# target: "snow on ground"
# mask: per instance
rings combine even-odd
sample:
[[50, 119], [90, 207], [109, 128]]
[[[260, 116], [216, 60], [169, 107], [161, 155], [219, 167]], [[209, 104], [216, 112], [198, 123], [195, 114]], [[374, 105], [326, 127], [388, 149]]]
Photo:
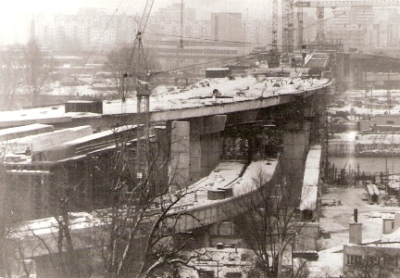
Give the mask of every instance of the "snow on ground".
[[332, 237], [329, 239], [321, 240], [320, 245], [325, 249], [347, 243], [349, 238], [348, 231], [348, 225], [353, 219], [354, 209], [358, 209], [358, 222], [363, 223], [363, 240], [367, 241], [381, 238], [382, 230], [382, 216], [385, 216], [389, 212], [396, 212], [400, 211], [400, 207], [391, 207], [379, 205], [371, 205], [361, 199], [366, 190], [362, 187], [352, 188], [339, 189], [341, 188], [330, 189], [328, 193], [322, 196], [323, 199], [335, 199], [336, 201], [340, 200], [343, 206], [325, 206], [323, 209], [323, 213], [324, 217], [320, 218], [321, 228], [330, 233]]
[[318, 261], [313, 261], [309, 263], [310, 278], [315, 277], [339, 277], [342, 273], [343, 255], [342, 253], [328, 252], [319, 252], [319, 257]]
[[343, 204], [340, 206], [324, 206], [322, 210], [323, 217], [320, 218], [320, 224], [321, 228], [330, 234], [330, 238], [320, 239], [317, 243], [320, 249], [318, 261], [309, 263], [313, 274], [311, 277], [325, 277], [326, 273], [339, 275], [343, 264], [343, 255], [342, 251], [343, 245], [349, 242], [349, 223], [353, 221], [354, 217], [354, 209], [358, 209], [358, 222], [363, 223], [362, 234], [364, 244], [370, 242], [384, 238], [382, 235], [382, 218], [387, 217], [388, 213], [400, 212], [400, 207], [391, 207], [380, 205], [371, 205], [361, 199], [366, 190], [362, 187], [353, 187], [349, 188], [329, 188], [327, 193], [322, 195], [322, 199], [339, 201]]

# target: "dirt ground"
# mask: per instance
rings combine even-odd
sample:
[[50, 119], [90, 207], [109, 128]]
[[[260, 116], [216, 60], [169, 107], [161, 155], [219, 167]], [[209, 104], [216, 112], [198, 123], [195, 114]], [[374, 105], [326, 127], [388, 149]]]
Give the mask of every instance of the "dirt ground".
[[[353, 222], [354, 216], [354, 209], [358, 209], [358, 222], [363, 224], [363, 228], [362, 233], [363, 237], [363, 241], [367, 241], [381, 238], [382, 232], [382, 217], [390, 213], [400, 212], [400, 207], [386, 206], [381, 201], [380, 204], [374, 204], [370, 205], [366, 200], [363, 200], [363, 196], [366, 192], [365, 187], [352, 187], [348, 188], [328, 188], [328, 192], [322, 195], [322, 199], [325, 200], [330, 201], [334, 199], [337, 204], [339, 200], [342, 205], [338, 205], [322, 206], [322, 216], [320, 219], [320, 225], [323, 230], [330, 234], [330, 238], [319, 240], [319, 249], [326, 249], [347, 243], [349, 238], [348, 232], [349, 228], [349, 222]], [[381, 196], [383, 196], [385, 192], [381, 192]]]

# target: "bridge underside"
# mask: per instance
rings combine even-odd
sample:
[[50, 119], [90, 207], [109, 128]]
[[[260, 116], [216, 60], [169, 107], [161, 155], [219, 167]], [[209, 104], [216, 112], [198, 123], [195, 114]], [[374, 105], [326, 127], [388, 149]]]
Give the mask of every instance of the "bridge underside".
[[338, 53], [336, 66], [337, 84], [338, 90], [342, 92], [349, 89], [367, 89], [368, 85], [367, 78], [368, 73], [400, 73], [400, 59], [398, 58], [390, 57], [382, 55], [372, 55], [360, 53]]
[[178, 121], [174, 123], [171, 132], [174, 142], [181, 142], [186, 140], [185, 147], [179, 143], [171, 147], [173, 159], [171, 169], [178, 170], [180, 180], [176, 179], [171, 183], [176, 184], [176, 188], [181, 188], [188, 185], [184, 182], [188, 180], [192, 183], [209, 174], [221, 160], [237, 160], [249, 162], [260, 159], [281, 157], [283, 172], [287, 183], [298, 188], [298, 195], [300, 199], [305, 160], [310, 144], [322, 141], [324, 98], [324, 94], [316, 94], [307, 98], [298, 98], [295, 102], [256, 110], [245, 111], [207, 117]]

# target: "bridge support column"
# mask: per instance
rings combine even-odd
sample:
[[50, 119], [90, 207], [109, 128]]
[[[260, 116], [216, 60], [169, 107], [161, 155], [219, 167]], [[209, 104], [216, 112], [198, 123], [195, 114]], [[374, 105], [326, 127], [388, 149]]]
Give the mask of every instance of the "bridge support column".
[[193, 183], [210, 173], [215, 167], [219, 163], [222, 152], [221, 131], [225, 129], [226, 115], [217, 115], [215, 116], [205, 117], [191, 121], [190, 125], [190, 181]]
[[297, 123], [297, 128], [290, 127], [284, 132], [283, 145], [283, 153], [282, 162], [283, 170], [282, 172], [285, 177], [286, 183], [289, 186], [295, 187], [293, 193], [295, 194], [296, 206], [298, 206], [300, 201], [303, 179], [304, 173], [305, 161], [309, 148], [310, 124], [304, 121], [301, 128]]
[[201, 139], [200, 134], [196, 131], [199, 131], [192, 125], [191, 124], [190, 137], [190, 149], [189, 153], [190, 157], [189, 170], [189, 179], [190, 183], [193, 183], [201, 179], [201, 162], [202, 156]]
[[170, 182], [170, 191], [173, 192], [180, 189], [187, 187], [189, 179], [189, 162], [190, 156], [189, 152], [190, 148], [190, 123], [186, 121], [173, 121], [168, 125], [170, 137], [170, 162], [168, 168], [168, 174]]
[[169, 173], [171, 188], [170, 190], [174, 191], [180, 188], [184, 188], [194, 183], [211, 172], [219, 162], [222, 153], [221, 132], [225, 129], [226, 115], [218, 115], [208, 117], [200, 118], [190, 121], [176, 121], [170, 122], [168, 126], [170, 137], [170, 156]]

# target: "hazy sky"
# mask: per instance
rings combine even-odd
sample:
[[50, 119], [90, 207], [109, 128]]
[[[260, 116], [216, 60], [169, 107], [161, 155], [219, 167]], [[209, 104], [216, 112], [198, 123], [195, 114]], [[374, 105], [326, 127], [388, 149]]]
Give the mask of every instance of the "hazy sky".
[[[60, 13], [75, 14], [81, 8], [95, 7], [102, 9], [110, 14], [117, 13], [117, 14], [124, 13], [141, 15], [146, 2], [146, 0], [0, 0], [2, 3], [0, 11], [0, 43], [9, 43], [13, 34], [19, 30], [22, 25], [22, 19], [30, 19], [32, 14], [39, 14]], [[191, 7], [195, 8], [199, 17], [209, 19], [209, 13], [214, 12], [238, 12], [243, 13], [243, 19], [254, 17], [261, 18], [272, 17], [271, 7], [272, 0], [183, 0], [185, 7]], [[181, 3], [181, 0], [154, 0], [152, 12], [156, 11], [162, 7], [168, 6], [174, 3]]]
[[[97, 7], [105, 9], [109, 12], [115, 12], [118, 8], [118, 12], [123, 12], [134, 13], [141, 12], [146, 0], [61, 0], [2, 0], [2, 7], [0, 14], [8, 16], [15, 14], [46, 13], [55, 12], [62, 12], [73, 13], [82, 7]], [[259, 14], [266, 11], [266, 7], [270, 1], [268, 0], [184, 0], [184, 5], [192, 7], [197, 7], [201, 11], [207, 10], [213, 12], [239, 12], [246, 13], [246, 12]], [[180, 0], [155, 0], [154, 3], [153, 9], [156, 10], [160, 7], [169, 5], [173, 3], [180, 3]]]

